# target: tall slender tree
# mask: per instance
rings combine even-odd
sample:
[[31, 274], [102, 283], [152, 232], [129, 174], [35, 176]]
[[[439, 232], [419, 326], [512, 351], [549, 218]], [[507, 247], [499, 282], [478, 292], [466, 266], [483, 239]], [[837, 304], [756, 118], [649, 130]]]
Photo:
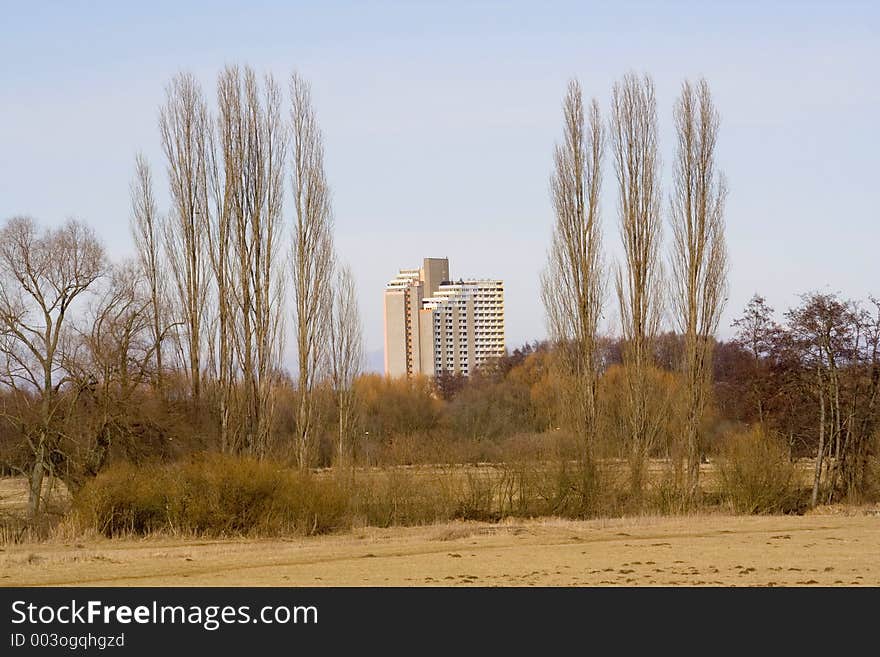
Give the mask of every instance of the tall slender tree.
[[610, 127], [612, 150], [617, 180], [619, 216], [624, 258], [617, 270], [616, 285], [624, 344], [623, 358], [626, 366], [629, 447], [632, 490], [635, 495], [641, 495], [645, 461], [657, 439], [660, 418], [649, 408], [648, 371], [653, 362], [652, 350], [659, 326], [662, 311], [661, 268], [659, 253], [661, 238], [660, 187], [656, 102], [653, 82], [649, 76], [629, 73], [613, 89]]
[[357, 402], [354, 381], [362, 370], [364, 356], [361, 318], [358, 306], [356, 285], [350, 267], [346, 265], [338, 269], [335, 282], [330, 338], [330, 374], [335, 396], [338, 419], [337, 424], [337, 465], [341, 470], [352, 461], [354, 442], [354, 431], [357, 420]]
[[149, 164], [144, 155], [139, 153], [136, 157], [135, 176], [130, 189], [132, 211], [131, 220], [131, 230], [137, 251], [140, 270], [148, 288], [150, 325], [154, 347], [155, 369], [154, 385], [157, 389], [162, 390], [165, 365], [163, 358], [163, 344], [168, 328], [167, 324], [165, 276], [162, 271], [162, 229], [153, 191], [152, 173]]
[[211, 353], [215, 363], [214, 369], [217, 377], [216, 399], [219, 418], [219, 433], [220, 447], [223, 452], [236, 452], [240, 447], [234, 423], [236, 413], [233, 407], [235, 368], [234, 333], [234, 282], [232, 252], [232, 226], [241, 204], [238, 170], [238, 153], [242, 139], [239, 122], [242, 110], [238, 70], [234, 67], [228, 67], [218, 76], [217, 89], [218, 112], [215, 129], [210, 131], [209, 189], [212, 203], [210, 214], [203, 217], [204, 232], [209, 236], [208, 253], [214, 288], [216, 311]]
[[310, 85], [297, 73], [293, 73], [290, 84], [293, 198], [295, 213], [294, 219], [292, 259], [294, 302], [294, 328], [297, 350], [298, 407], [296, 417], [295, 457], [300, 468], [305, 469], [311, 464], [315, 437], [316, 409], [314, 397], [323, 370], [327, 364], [327, 349], [332, 303], [332, 278], [334, 267], [331, 200], [324, 167], [323, 140], [312, 103]]
[[207, 172], [210, 119], [200, 86], [191, 74], [181, 73], [175, 77], [166, 90], [166, 101], [160, 110], [159, 122], [170, 185], [172, 208], [165, 227], [166, 251], [174, 275], [177, 305], [184, 334], [183, 346], [193, 398], [199, 399], [201, 391], [203, 331], [208, 283], [205, 234], [203, 230], [204, 218], [208, 210], [207, 191]]
[[[214, 208], [211, 233], [217, 237], [210, 250], [218, 303], [218, 362], [222, 442], [229, 448], [232, 443], [252, 454], [263, 456], [268, 447], [274, 409], [272, 379], [277, 372], [282, 334], [280, 330], [282, 277], [279, 245], [281, 234], [285, 129], [281, 111], [281, 94], [273, 78], [267, 76], [262, 85], [251, 68], [227, 67], [218, 80], [217, 159], [211, 168], [211, 186]], [[237, 373], [240, 378], [237, 403], [237, 440], [230, 439], [229, 409], [232, 378]]]
[[687, 447], [687, 493], [690, 500], [698, 496], [703, 422], [709, 390], [714, 337], [726, 299], [727, 281], [727, 255], [724, 233], [725, 180], [716, 165], [716, 145], [720, 120], [707, 81], [702, 79], [695, 85], [685, 80], [674, 109], [677, 143], [670, 211], [673, 240], [671, 267], [673, 282], [673, 307], [675, 320], [684, 338], [683, 368], [686, 388], [685, 439]]
[[597, 331], [602, 311], [605, 288], [599, 208], [602, 164], [605, 138], [598, 104], [594, 99], [589, 107], [589, 124], [585, 126], [585, 112], [581, 87], [578, 81], [571, 80], [563, 104], [563, 139], [556, 147], [550, 184], [551, 196], [556, 216], [548, 262], [542, 276], [542, 295], [551, 335], [556, 345], [556, 362], [569, 385], [565, 386], [566, 395], [562, 404], [580, 441], [584, 459], [590, 462], [597, 433], [597, 389], [599, 372]]

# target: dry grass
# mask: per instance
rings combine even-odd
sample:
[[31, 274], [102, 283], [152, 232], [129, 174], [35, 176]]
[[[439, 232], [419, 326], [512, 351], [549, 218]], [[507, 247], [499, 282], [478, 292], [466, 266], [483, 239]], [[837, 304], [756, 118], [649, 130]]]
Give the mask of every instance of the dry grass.
[[[0, 586], [127, 586], [131, 585], [302, 586], [742, 586], [880, 586], [880, 507], [837, 506], [819, 508], [803, 516], [729, 516], [721, 505], [694, 515], [629, 517], [580, 521], [554, 518], [527, 520], [508, 518], [496, 523], [465, 521], [431, 523], [427, 516], [421, 526], [383, 528], [366, 515], [351, 529], [322, 536], [303, 537], [206, 539], [189, 536], [152, 535], [146, 538], [105, 538], [64, 519], [44, 541], [0, 542]], [[362, 470], [357, 477], [371, 481], [369, 488], [397, 503], [396, 488], [402, 486], [402, 499], [439, 481], [456, 490], [470, 481], [503, 481], [505, 471], [497, 465]], [[23, 479], [4, 479], [0, 481], [0, 512], [19, 514], [27, 498]], [[720, 481], [714, 464], [706, 464], [703, 480], [709, 490]], [[397, 507], [388, 525], [409, 519], [412, 510]], [[657, 461], [650, 465], [658, 478], [666, 467]], [[808, 464], [798, 464], [798, 478], [808, 472]], [[482, 494], [482, 485], [463, 489]], [[328, 472], [318, 474], [318, 480], [334, 475]]]
[[[355, 528], [322, 536], [305, 537], [205, 539], [193, 536], [153, 534], [145, 538], [105, 538], [76, 524], [70, 516], [57, 525], [46, 540], [0, 541], [0, 586], [188, 586], [812, 586], [880, 586], [880, 507], [824, 506], [803, 516], [747, 516], [726, 514], [722, 504], [695, 515], [660, 516], [647, 511], [636, 517], [584, 520], [549, 518], [526, 520], [509, 517], [496, 523], [463, 521], [433, 523], [415, 509], [412, 492], [449, 490], [450, 499], [488, 496], [490, 507], [497, 502], [499, 483], [510, 477], [510, 468], [489, 464], [478, 466], [432, 466], [362, 470], [356, 476], [379, 498], [363, 498]], [[21, 512], [27, 497], [23, 479], [0, 479], [0, 511], [10, 516]], [[703, 474], [705, 489], [712, 490], [721, 481], [715, 464], [705, 464]], [[666, 467], [662, 462], [651, 462], [653, 479], [660, 479]], [[394, 513], [386, 519], [369, 514], [391, 507]], [[808, 464], [797, 464], [798, 479], [808, 474]], [[605, 466], [612, 482], [617, 465], [610, 461]], [[388, 525], [410, 522], [419, 526], [380, 526], [385, 519]], [[332, 471], [317, 476], [331, 484]], [[64, 503], [64, 491], [59, 491], [58, 503]]]
[[179, 585], [237, 586], [539, 586], [543, 585], [606, 586], [843, 586], [880, 586], [880, 507], [853, 510], [826, 509], [803, 516], [744, 516], [710, 515], [579, 521], [562, 520], [508, 521], [500, 523], [457, 522], [418, 527], [366, 528], [335, 535], [293, 539], [249, 540], [179, 540], [171, 539], [54, 541], [10, 546], [0, 553], [0, 583], [6, 586], [39, 585], [154, 586]]
[[69, 507], [70, 497], [64, 484], [57, 479], [53, 479], [44, 487], [44, 522], [34, 525], [26, 521], [26, 513], [28, 497], [28, 483], [25, 477], [0, 477], [0, 546], [12, 543], [43, 538], [50, 532], [52, 527]]
[[[214, 456], [191, 462], [136, 468], [121, 463], [97, 477], [72, 502], [62, 484], [54, 479], [43, 522], [33, 526], [26, 521], [27, 486], [24, 478], [0, 478], [0, 545], [45, 539], [60, 529], [70, 535], [96, 530], [110, 537], [161, 533], [179, 537], [271, 537], [333, 532], [355, 527], [433, 524], [457, 519], [496, 521], [502, 518], [561, 516], [580, 519], [652, 514], [673, 515], [696, 510], [683, 504], [678, 489], [669, 479], [670, 463], [654, 459], [647, 464], [647, 495], [637, 500], [628, 498], [628, 468], [624, 460], [604, 459], [595, 474], [587, 478], [575, 462], [514, 461], [507, 463], [464, 465], [433, 465], [363, 468], [341, 479], [331, 470], [318, 471], [314, 477], [302, 478], [293, 471], [255, 462]], [[718, 466], [714, 463], [702, 465], [703, 513], [731, 507], [722, 493]], [[796, 478], [803, 487], [808, 481], [808, 463], [799, 463]]]
[[[0, 513], [4, 512], [17, 513], [22, 511], [26, 508], [28, 496], [27, 478], [22, 477], [0, 477]], [[46, 491], [50, 508], [63, 507], [70, 499], [63, 483], [56, 479], [52, 483], [51, 491], [46, 486]]]

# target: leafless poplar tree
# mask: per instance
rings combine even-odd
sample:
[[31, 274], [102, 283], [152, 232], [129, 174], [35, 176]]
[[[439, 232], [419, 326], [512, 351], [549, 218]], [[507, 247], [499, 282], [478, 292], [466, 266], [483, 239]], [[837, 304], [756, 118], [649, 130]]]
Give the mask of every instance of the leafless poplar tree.
[[349, 266], [344, 266], [337, 273], [335, 284], [330, 337], [330, 367], [331, 379], [334, 390], [338, 415], [337, 464], [341, 470], [351, 461], [355, 425], [357, 420], [357, 406], [354, 387], [354, 381], [361, 371], [364, 359], [362, 328], [356, 293], [356, 285]]
[[572, 80], [563, 103], [564, 139], [556, 147], [550, 187], [556, 217], [547, 266], [542, 275], [542, 294], [551, 336], [556, 344], [557, 361], [570, 385], [565, 387], [566, 398], [561, 401], [571, 417], [573, 427], [582, 442], [583, 456], [590, 461], [597, 431], [597, 408], [596, 401], [599, 367], [597, 348], [597, 333], [605, 292], [599, 207], [602, 162], [604, 150], [604, 134], [598, 104], [594, 99], [589, 108], [589, 125], [585, 126], [584, 106], [580, 84]]
[[[266, 77], [262, 90], [254, 70], [228, 67], [218, 81], [219, 112], [217, 122], [219, 153], [212, 166], [211, 186], [215, 209], [210, 231], [216, 238], [209, 251], [218, 295], [220, 400], [222, 443], [228, 447], [234, 442], [247, 452], [262, 456], [267, 449], [274, 410], [272, 380], [278, 368], [281, 346], [282, 277], [279, 256], [286, 133], [281, 113], [281, 94], [273, 78]], [[235, 372], [241, 376], [237, 403], [239, 440], [230, 441], [228, 422], [231, 382]]]
[[215, 130], [210, 131], [209, 189], [212, 202], [212, 211], [203, 217], [204, 232], [209, 236], [208, 256], [213, 278], [217, 317], [210, 352], [214, 360], [217, 379], [217, 399], [219, 419], [220, 449], [224, 452], [234, 452], [238, 448], [236, 434], [233, 426], [233, 387], [235, 372], [235, 355], [233, 347], [233, 331], [234, 281], [230, 251], [232, 246], [232, 225], [236, 214], [240, 213], [241, 197], [239, 189], [237, 154], [241, 140], [238, 122], [242, 109], [237, 69], [228, 68], [217, 77], [218, 113]]
[[33, 461], [29, 478], [28, 512], [31, 518], [39, 516], [44, 475], [53, 476], [54, 464], [64, 457], [57, 452], [61, 437], [55, 420], [61, 388], [67, 379], [62, 366], [62, 338], [73, 302], [90, 288], [104, 272], [105, 262], [103, 249], [91, 229], [72, 219], [57, 229], [40, 232], [32, 218], [18, 217], [7, 221], [0, 231], [0, 349], [5, 362], [0, 375], [8, 387], [26, 393], [22, 396], [34, 400], [34, 424], [22, 420], [21, 427]]
[[207, 173], [210, 118], [200, 87], [192, 75], [183, 73], [176, 76], [166, 90], [166, 104], [161, 108], [159, 122], [170, 185], [172, 209], [165, 227], [166, 249], [176, 285], [177, 310], [183, 325], [185, 357], [193, 396], [198, 399], [201, 393], [203, 330], [207, 290], [207, 269], [205, 236], [202, 229], [208, 208], [207, 197]]
[[166, 313], [166, 290], [165, 279], [162, 269], [162, 225], [159, 217], [153, 192], [152, 175], [149, 164], [143, 154], [138, 154], [136, 158], [135, 177], [131, 185], [131, 230], [137, 251], [140, 268], [149, 290], [151, 327], [155, 361], [155, 385], [160, 391], [163, 387], [162, 380], [165, 365], [163, 361], [163, 341], [168, 330]]
[[673, 191], [670, 207], [673, 242], [671, 263], [674, 295], [673, 304], [675, 319], [684, 338], [684, 359], [683, 366], [687, 391], [687, 403], [685, 428], [687, 449], [687, 494], [691, 500], [698, 496], [703, 418], [709, 390], [714, 335], [718, 327], [727, 289], [727, 255], [724, 234], [724, 208], [726, 189], [723, 177], [716, 169], [715, 152], [720, 118], [714, 106], [708, 83], [701, 79], [695, 86], [685, 80], [674, 110], [677, 140], [676, 158], [673, 175]]
[[334, 267], [331, 200], [324, 169], [323, 140], [312, 105], [310, 86], [299, 74], [293, 73], [290, 85], [291, 100], [292, 158], [293, 193], [295, 210], [292, 259], [294, 298], [294, 329], [297, 343], [298, 387], [297, 429], [295, 453], [299, 467], [305, 469], [310, 464], [314, 439], [315, 412], [314, 393], [327, 357], [327, 333], [329, 328], [332, 303], [332, 274]]
[[662, 306], [661, 277], [659, 254], [661, 235], [659, 162], [655, 92], [651, 78], [630, 73], [613, 87], [610, 132], [617, 181], [620, 225], [625, 260], [617, 269], [616, 284], [622, 331], [625, 342], [624, 357], [627, 373], [631, 474], [631, 483], [635, 494], [641, 494], [645, 461], [657, 438], [659, 424], [657, 414], [649, 411], [647, 370], [652, 364], [652, 346], [659, 327]]

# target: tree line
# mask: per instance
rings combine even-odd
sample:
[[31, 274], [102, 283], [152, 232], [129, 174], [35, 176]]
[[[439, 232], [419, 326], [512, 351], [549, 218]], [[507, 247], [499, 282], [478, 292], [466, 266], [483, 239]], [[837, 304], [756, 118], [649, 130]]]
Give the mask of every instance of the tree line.
[[718, 402], [724, 412], [740, 421], [757, 425], [782, 438], [792, 454], [809, 455], [815, 459], [810, 503], [829, 503], [846, 497], [859, 500], [875, 483], [872, 478], [878, 453], [877, 428], [880, 381], [880, 302], [872, 297], [866, 303], [844, 298], [837, 293], [811, 292], [803, 295], [799, 305], [786, 311], [782, 322], [777, 321], [774, 311], [760, 295], [754, 295], [735, 324], [737, 337], [721, 351], [724, 366], [717, 369], [716, 382]]
[[[30, 484], [29, 511], [38, 515], [44, 477], [61, 478], [72, 490], [101, 469], [113, 443], [167, 443], [173, 416], [196, 435], [211, 436], [221, 452], [265, 458], [278, 445], [279, 397], [286, 386], [294, 388], [295, 421], [287, 445], [299, 468], [308, 468], [315, 459], [316, 390], [329, 381], [341, 408], [338, 432], [340, 454], [351, 430], [350, 387], [362, 364], [362, 338], [355, 285], [349, 269], [337, 260], [333, 243], [333, 210], [324, 164], [323, 139], [312, 103], [310, 85], [297, 72], [290, 76], [286, 95], [271, 74], [261, 77], [250, 67], [228, 66], [218, 75], [213, 106], [194, 76], [181, 72], [168, 84], [158, 121], [168, 187], [169, 208], [158, 208], [151, 164], [138, 154], [131, 189], [131, 229], [138, 256], [129, 262], [111, 262], [91, 227], [74, 219], [57, 228], [45, 229], [30, 217], [11, 217], [0, 229], [0, 383], [5, 391], [2, 418], [18, 437]], [[288, 307], [297, 354], [294, 385], [290, 383], [281, 363]], [[146, 408], [153, 405], [169, 416], [159, 423]], [[287, 187], [293, 207], [284, 207]]]
[[[687, 505], [700, 497], [700, 463], [704, 460], [717, 394], [738, 411], [731, 419], [754, 424], [768, 441], [780, 436], [811, 451], [816, 462], [810, 503], [862, 496], [869, 487], [869, 469], [876, 452], [875, 420], [878, 383], [878, 303], [872, 298], [867, 307], [834, 294], [805, 293], [802, 305], [787, 311], [784, 324], [777, 324], [761, 296], [755, 296], [736, 323], [737, 339], [724, 347], [724, 358], [749, 365], [723, 375], [714, 362], [720, 318], [727, 300], [728, 259], [725, 238], [726, 179], [716, 163], [720, 118], [707, 81], [684, 81], [673, 107], [675, 146], [670, 190], [661, 190], [657, 106], [651, 76], [627, 74], [613, 86], [607, 120], [603, 118], [596, 98], [586, 107], [579, 82], [572, 80], [563, 101], [563, 137], [556, 148], [550, 186], [555, 215], [551, 246], [542, 279], [542, 292], [554, 357], [549, 361], [556, 377], [565, 382], [559, 391], [565, 413], [561, 419], [578, 439], [580, 459], [589, 470], [600, 438], [616, 432], [629, 462], [632, 496], [641, 495], [646, 460], [663, 442], [680, 444], [672, 462], [674, 489]], [[611, 372], [599, 329], [609, 287], [617, 294], [621, 397], [617, 424], [603, 424], [598, 391]], [[623, 255], [620, 263], [607, 262], [601, 225], [602, 178], [607, 150], [611, 154], [617, 215]], [[665, 370], [676, 374], [676, 385], [658, 391], [656, 371], [666, 352]], [[669, 339], [660, 332], [666, 318], [673, 331], [674, 356], [669, 359]], [[681, 417], [676, 436], [669, 437], [669, 415]], [[741, 399], [752, 399], [755, 413], [742, 413]], [[664, 225], [671, 235], [668, 248], [663, 248]]]
[[[679, 364], [685, 381], [686, 420], [683, 430], [687, 447], [684, 492], [690, 500], [697, 497], [713, 342], [726, 296], [728, 263], [724, 234], [725, 179], [716, 164], [716, 147], [720, 120], [707, 81], [684, 82], [674, 108], [676, 149], [667, 213], [673, 238], [666, 268], [661, 250], [663, 219], [657, 108], [654, 85], [650, 76], [630, 73], [613, 85], [608, 121], [603, 120], [596, 98], [585, 108], [580, 83], [572, 81], [563, 102], [563, 140], [557, 145], [550, 185], [555, 214], [552, 243], [541, 284], [551, 337], [558, 355], [555, 362], [559, 375], [570, 382], [564, 389], [569, 424], [581, 439], [581, 458], [589, 468], [600, 428], [596, 399], [602, 365], [597, 347], [599, 326], [608, 286], [616, 292], [625, 368], [622, 382], [626, 391], [623, 435], [629, 454], [631, 485], [636, 496], [642, 491], [645, 461], [659, 439], [665, 408], [650, 406], [649, 371], [654, 365], [653, 349], [667, 304], [685, 347]], [[623, 250], [623, 259], [611, 268], [604, 254], [600, 212], [603, 169], [606, 150], [610, 150], [615, 178], [618, 221]]]
[[[675, 150], [671, 189], [662, 190], [656, 97], [651, 77], [627, 74], [613, 87], [606, 117], [595, 99], [585, 105], [580, 84], [572, 80], [563, 101], [563, 135], [554, 153], [549, 192], [554, 212], [551, 244], [541, 280], [549, 337], [484, 364], [469, 379], [450, 373], [396, 380], [363, 372], [363, 342], [355, 278], [335, 254], [331, 196], [324, 165], [323, 141], [307, 82], [294, 72], [284, 91], [271, 75], [260, 77], [249, 67], [229, 66], [218, 75], [213, 103], [192, 75], [181, 73], [169, 83], [158, 119], [170, 205], [159, 209], [152, 166], [142, 154], [135, 157], [130, 219], [136, 257], [111, 263], [93, 229], [79, 220], [44, 229], [32, 217], [11, 217], [0, 226], [0, 453], [4, 471], [28, 476], [30, 517], [37, 518], [47, 489], [60, 479], [74, 493], [112, 462], [174, 461], [206, 450], [310, 467], [558, 459], [576, 459], [587, 488], [600, 461], [612, 458], [628, 464], [629, 497], [637, 502], [648, 483], [648, 459], [664, 457], [674, 495], [686, 506], [700, 502], [700, 464], [751, 427], [769, 444], [785, 444], [789, 459], [814, 458], [811, 503], [859, 498], [875, 485], [877, 393], [880, 382], [880, 306], [873, 298], [867, 306], [832, 294], [810, 293], [778, 323], [763, 298], [756, 296], [735, 323], [736, 339], [724, 343], [716, 338], [726, 298], [728, 262], [724, 236], [725, 179], [715, 160], [720, 120], [707, 81], [684, 82], [674, 107]], [[602, 219], [604, 205], [615, 206], [623, 256], [616, 264], [607, 257]], [[600, 331], [612, 294], [616, 299], [618, 336]], [[297, 356], [291, 373], [284, 368], [281, 355], [289, 333]], [[608, 155], [611, 159], [613, 203], [603, 203]]]

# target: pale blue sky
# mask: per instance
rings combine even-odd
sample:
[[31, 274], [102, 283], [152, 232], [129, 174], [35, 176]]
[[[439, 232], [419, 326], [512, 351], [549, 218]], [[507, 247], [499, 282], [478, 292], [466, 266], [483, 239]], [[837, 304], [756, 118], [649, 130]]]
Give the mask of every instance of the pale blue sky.
[[[684, 77], [708, 78], [723, 118], [718, 155], [731, 187], [727, 215], [731, 261], [730, 300], [721, 335], [752, 293], [759, 290], [780, 310], [797, 301], [795, 294], [812, 289], [837, 290], [856, 297], [880, 293], [877, 258], [880, 218], [877, 208], [880, 86], [880, 10], [877, 2], [681, 2], [353, 3], [180, 2], [0, 2], [0, 218], [26, 212], [49, 224], [74, 215], [96, 226], [111, 254], [130, 254], [128, 188], [135, 152], [142, 148], [164, 180], [156, 122], [165, 84], [178, 69], [195, 72], [213, 97], [215, 74], [228, 62], [246, 63], [284, 79], [294, 67], [310, 79], [326, 143], [327, 168], [334, 193], [337, 247], [358, 278], [368, 350], [382, 349], [382, 287], [398, 268], [416, 266], [423, 256], [449, 256], [452, 275], [504, 278], [509, 346], [546, 334], [537, 285], [550, 237], [552, 213], [547, 192], [552, 150], [560, 128], [560, 100], [571, 75], [606, 109], [612, 83], [628, 70], [651, 72], [657, 85], [665, 178], [672, 160], [672, 104]], [[617, 253], [619, 240], [611, 168], [605, 172], [604, 227], [611, 258]], [[617, 311], [610, 301], [606, 313], [612, 319]]]

